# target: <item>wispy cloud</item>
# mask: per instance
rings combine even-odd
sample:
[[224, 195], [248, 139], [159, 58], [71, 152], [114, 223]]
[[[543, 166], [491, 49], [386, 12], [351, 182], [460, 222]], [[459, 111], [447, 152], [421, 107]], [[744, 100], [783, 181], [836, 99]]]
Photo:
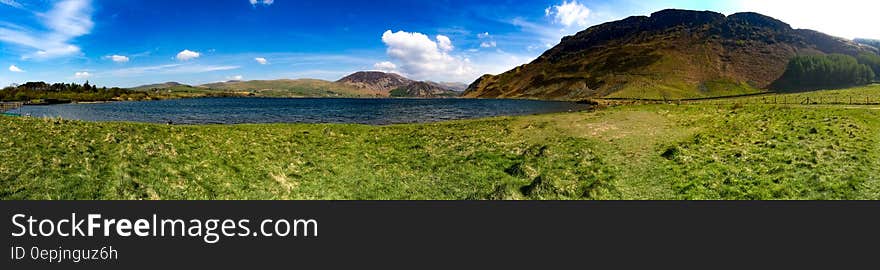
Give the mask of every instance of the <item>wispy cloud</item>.
[[108, 59], [114, 62], [119, 63], [125, 63], [130, 61], [130, 58], [126, 56], [122, 55], [108, 55], [110, 56], [105, 56], [104, 59]]
[[23, 6], [19, 3], [13, 0], [0, 0], [0, 4], [3, 4], [17, 8], [22, 8]]
[[101, 73], [101, 77], [105, 75], [110, 76], [125, 77], [146, 75], [155, 74], [186, 74], [203, 73], [217, 71], [232, 70], [240, 68], [240, 66], [222, 65], [209, 65], [187, 64], [167, 64], [163, 65], [147, 66], [126, 68], [113, 70]]
[[[51, 58], [67, 56], [82, 52], [79, 47], [71, 43], [74, 38], [88, 34], [94, 26], [91, 16], [93, 11], [90, 0], [65, 0], [55, 3], [51, 9], [43, 13], [37, 12], [35, 17], [39, 19], [40, 23], [45, 29], [38, 30], [26, 28], [10, 24], [0, 27], [0, 41], [20, 46], [27, 51], [22, 57], [23, 59], [38, 58]], [[6, 2], [17, 3], [17, 2], [5, 0], [4, 4], [11, 5]]]

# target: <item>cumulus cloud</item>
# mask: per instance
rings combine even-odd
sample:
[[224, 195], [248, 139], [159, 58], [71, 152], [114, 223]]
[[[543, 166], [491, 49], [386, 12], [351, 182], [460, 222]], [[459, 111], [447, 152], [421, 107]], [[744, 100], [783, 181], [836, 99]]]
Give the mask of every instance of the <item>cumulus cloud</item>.
[[435, 40], [431, 40], [427, 35], [420, 33], [412, 33], [403, 31], [393, 32], [389, 30], [382, 34], [382, 40], [387, 46], [386, 54], [398, 64], [397, 66], [402, 73], [415, 79], [428, 79], [452, 81], [469, 81], [475, 78], [474, 71], [469, 59], [451, 55], [450, 53], [454, 48], [450, 39], [446, 36], [438, 35]]
[[243, 80], [243, 76], [241, 75], [234, 75], [236, 76], [231, 76], [227, 77], [227, 80], [230, 80], [239, 81]]
[[580, 27], [584, 27], [588, 25], [588, 21], [587, 20], [590, 14], [590, 9], [574, 0], [570, 2], [565, 1], [560, 5], [555, 5], [545, 9], [545, 16], [553, 16], [555, 22], [563, 25], [569, 27], [576, 25]]
[[186, 49], [176, 54], [176, 59], [182, 61], [186, 61], [198, 58], [201, 56], [201, 53], [192, 51]]
[[74, 75], [75, 78], [80, 79], [92, 77], [90, 76], [92, 75], [88, 72], [84, 71], [82, 72], [76, 72]]
[[393, 73], [397, 73], [397, 65], [393, 63], [388, 61], [383, 61], [385, 62], [381, 62], [374, 64], [374, 68], [377, 70], [385, 72]]
[[487, 32], [483, 32], [485, 33], [478, 33], [477, 35], [479, 39], [491, 38], [490, 37], [492, 36]]
[[448, 52], [453, 50], [454, 48], [451, 41], [447, 36], [441, 35], [437, 35], [436, 38], [438, 45], [441, 51]]
[[25, 71], [23, 70], [18, 67], [14, 65], [10, 65], [8, 69], [9, 71], [14, 72], [21, 73]]
[[119, 63], [124, 63], [129, 62], [129, 57], [121, 55], [113, 55], [106, 57], [108, 58], [114, 62]]
[[[72, 55], [82, 52], [78, 46], [71, 44], [71, 40], [90, 33], [94, 25], [91, 18], [93, 10], [91, 0], [63, 0], [55, 3], [49, 11], [42, 13], [35, 13], [37, 20], [45, 27], [46, 31], [38, 31], [12, 24], [6, 24], [0, 27], [0, 41], [16, 45], [31, 51], [21, 56], [25, 59], [36, 58], [52, 58]], [[15, 6], [18, 2], [5, 0], [4, 4]]]
[[268, 64], [268, 60], [266, 58], [260, 57], [256, 57], [258, 58], [254, 58], [255, 61], [262, 65], [264, 65]]

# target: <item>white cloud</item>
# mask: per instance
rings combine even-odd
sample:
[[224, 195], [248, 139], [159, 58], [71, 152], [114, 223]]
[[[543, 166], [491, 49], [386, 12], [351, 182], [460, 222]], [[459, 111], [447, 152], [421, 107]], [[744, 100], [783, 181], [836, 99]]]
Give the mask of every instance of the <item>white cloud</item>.
[[837, 0], [830, 4], [826, 1], [808, 0], [777, 0], [771, 1], [749, 0], [738, 0], [735, 4], [737, 11], [753, 11], [779, 19], [788, 23], [797, 28], [803, 28], [816, 30], [829, 34], [846, 38], [862, 37], [867, 38], [880, 38], [880, 30], [877, 26], [876, 14], [880, 7], [880, 1], [846, 0]]
[[192, 51], [186, 49], [176, 54], [176, 59], [182, 61], [186, 61], [198, 58], [201, 56], [201, 53]]
[[576, 25], [580, 27], [586, 27], [588, 24], [588, 18], [590, 14], [590, 9], [574, 0], [570, 2], [566, 0], [560, 5], [555, 5], [545, 9], [545, 16], [554, 16], [554, 21], [567, 27], [570, 27]]
[[22, 8], [22, 5], [19, 3], [13, 0], [0, 0], [0, 3], [14, 7], [18, 8]]
[[453, 50], [454, 48], [451, 41], [447, 36], [441, 35], [437, 35], [436, 38], [438, 45], [441, 51], [448, 52]]
[[227, 80], [230, 80], [239, 81], [243, 80], [243, 76], [241, 75], [234, 75], [236, 76], [231, 76], [227, 77]]
[[[22, 59], [37, 58], [52, 58], [73, 55], [81, 52], [78, 46], [71, 44], [71, 41], [77, 37], [89, 34], [94, 25], [91, 19], [92, 13], [91, 0], [65, 0], [56, 2], [50, 10], [44, 13], [35, 13], [35, 16], [46, 29], [46, 31], [38, 31], [10, 24], [0, 27], [0, 41], [17, 45], [31, 51], [22, 55]], [[5, 1], [4, 4], [17, 3], [13, 1]]]
[[254, 58], [255, 61], [262, 65], [264, 65], [268, 64], [268, 60], [266, 58], [260, 57], [256, 57], [258, 58]]
[[227, 66], [205, 65], [181, 64], [167, 64], [165, 65], [149, 66], [135, 67], [113, 70], [95, 75], [107, 75], [115, 77], [122, 77], [139, 76], [147, 74], [186, 74], [203, 73], [217, 71], [221, 71], [239, 69], [241, 66]]
[[9, 71], [14, 72], [20, 73], [24, 72], [23, 70], [18, 67], [14, 65], [10, 65], [8, 69]]
[[385, 62], [381, 62], [374, 64], [374, 68], [379, 71], [393, 73], [397, 73], [397, 65], [393, 63], [388, 61], [383, 61]]
[[76, 72], [74, 75], [75, 78], [80, 79], [92, 77], [90, 76], [92, 75], [88, 72], [84, 71], [82, 72]]
[[259, 4], [266, 5], [264, 6], [272, 5], [274, 2], [274, 0], [249, 0], [249, 2], [250, 4], [255, 6]]
[[181, 66], [174, 68], [169, 69], [163, 72], [170, 74], [176, 74], [197, 73], [203, 73], [217, 71], [222, 71], [238, 69], [241, 67], [239, 66], [227, 66], [205, 65], [189, 65], [185, 66]]
[[130, 61], [129, 57], [121, 55], [113, 55], [106, 57], [108, 58], [114, 62], [119, 63], [125, 63]]
[[478, 39], [483, 40], [480, 44], [481, 49], [482, 48], [493, 48], [497, 47], [497, 43], [494, 39], [488, 32], [483, 32], [485, 33], [481, 33], [477, 34]]
[[386, 54], [398, 63], [398, 67], [402, 73], [415, 79], [428, 79], [446, 81], [469, 81], [476, 78], [475, 72], [469, 59], [450, 55], [453, 48], [451, 40], [446, 36], [438, 35], [436, 41], [421, 33], [411, 33], [403, 31], [393, 32], [389, 30], [382, 34], [382, 40], [387, 46]]

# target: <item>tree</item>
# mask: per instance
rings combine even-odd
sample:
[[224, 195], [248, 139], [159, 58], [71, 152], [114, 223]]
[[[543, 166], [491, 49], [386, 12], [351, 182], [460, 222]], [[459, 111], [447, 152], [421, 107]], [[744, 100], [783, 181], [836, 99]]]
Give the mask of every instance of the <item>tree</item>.
[[[871, 68], [874, 73], [876, 75], [880, 75], [880, 56], [877, 55], [872, 53], [863, 53], [858, 56], [858, 62]], [[879, 78], [875, 77], [875, 80]]]
[[[776, 90], [791, 91], [812, 90], [826, 88], [836, 88], [867, 84], [873, 82], [875, 78], [875, 72], [873, 68], [852, 56], [838, 54], [832, 54], [828, 55], [820, 55], [798, 56], [791, 59], [783, 76], [770, 87]], [[866, 57], [861, 58], [869, 59]]]

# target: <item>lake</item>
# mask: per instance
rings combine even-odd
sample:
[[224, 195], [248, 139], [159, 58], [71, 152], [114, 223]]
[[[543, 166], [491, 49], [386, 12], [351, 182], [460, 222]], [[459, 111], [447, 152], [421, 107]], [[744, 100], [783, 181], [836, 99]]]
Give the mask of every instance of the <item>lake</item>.
[[493, 99], [348, 99], [326, 98], [198, 98], [155, 101], [119, 102], [84, 104], [67, 104], [43, 106], [26, 106], [20, 109], [21, 114], [36, 117], [57, 117], [89, 121], [123, 121], [184, 124], [230, 124], [253, 123], [353, 123], [377, 125], [408, 123], [418, 123], [499, 116], [511, 116], [586, 110], [588, 105], [567, 102]]

